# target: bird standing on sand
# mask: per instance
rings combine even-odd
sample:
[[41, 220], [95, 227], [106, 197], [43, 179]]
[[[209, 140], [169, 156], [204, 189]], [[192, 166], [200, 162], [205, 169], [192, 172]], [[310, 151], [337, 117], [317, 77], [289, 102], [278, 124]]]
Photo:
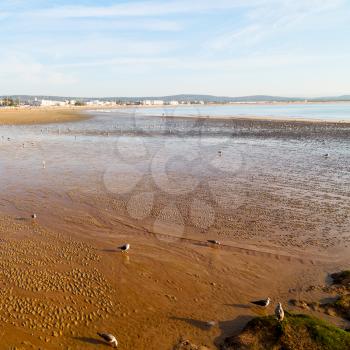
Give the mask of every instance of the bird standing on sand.
[[104, 341], [113, 347], [117, 347], [118, 346], [118, 342], [116, 338], [112, 334], [106, 333], [97, 333]]
[[221, 156], [222, 156], [222, 151], [220, 151], [222, 150], [218, 151], [218, 155]]
[[126, 243], [128, 244], [125, 244], [119, 247], [119, 249], [123, 252], [127, 252], [130, 248], [130, 244]]
[[256, 305], [261, 306], [265, 308], [270, 304], [271, 300], [269, 297], [266, 299], [264, 299], [255, 301], [251, 301], [251, 303]]
[[275, 310], [275, 314], [278, 321], [283, 321], [284, 317], [284, 311], [282, 307], [282, 304], [280, 303], [279, 302]]
[[37, 217], [37, 216], [35, 213], [31, 215], [31, 217], [34, 221]]
[[207, 240], [207, 242], [212, 244], [219, 245], [221, 244], [219, 241], [215, 240]]
[[46, 167], [46, 163], [44, 159], [42, 162], [42, 166], [44, 170]]

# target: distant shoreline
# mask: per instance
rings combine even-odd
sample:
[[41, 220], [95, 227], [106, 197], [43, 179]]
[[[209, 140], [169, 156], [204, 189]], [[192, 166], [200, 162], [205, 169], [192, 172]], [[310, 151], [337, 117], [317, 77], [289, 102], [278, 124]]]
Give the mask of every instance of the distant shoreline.
[[[105, 110], [115, 110], [117, 111], [127, 109], [157, 109], [168, 108], [179, 109], [194, 106], [219, 106], [262, 105], [317, 104], [343, 104], [348, 102], [309, 102], [305, 103], [295, 102], [279, 102], [273, 103], [259, 102], [255, 103], [247, 102], [248, 103], [216, 104], [211, 103], [203, 105], [177, 105], [173, 106], [165, 105], [107, 105], [71, 106], [49, 107], [10, 107], [0, 108], [0, 125], [18, 125], [45, 124], [78, 121], [91, 118], [94, 111]], [[169, 116], [165, 115], [163, 116], [159, 115], [158, 117], [177, 119], [192, 118], [208, 120], [228, 120], [232, 119], [239, 120], [259, 120], [274, 121], [318, 123], [335, 123], [350, 124], [350, 121], [341, 119], [314, 119], [299, 117], [267, 116], [241, 115], [211, 116], [185, 115], [178, 115]]]

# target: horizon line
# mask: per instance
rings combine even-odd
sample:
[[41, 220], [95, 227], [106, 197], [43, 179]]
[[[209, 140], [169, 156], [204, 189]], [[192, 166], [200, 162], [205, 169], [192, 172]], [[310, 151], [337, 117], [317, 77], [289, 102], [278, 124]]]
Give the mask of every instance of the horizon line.
[[327, 98], [331, 98], [350, 97], [350, 93], [346, 93], [335, 95], [302, 96], [298, 95], [293, 96], [289, 96], [274, 94], [262, 94], [238, 95], [234, 96], [224, 95], [206, 94], [186, 93], [180, 93], [164, 95], [146, 95], [140, 96], [136, 95], [122, 96], [88, 96], [66, 95], [42, 94], [17, 94], [8, 94], [0, 95], [1, 98], [17, 96], [18, 97], [50, 97], [67, 98], [96, 99], [103, 98], [101, 99], [132, 98], [165, 98], [181, 96], [187, 97], [196, 96], [224, 98], [230, 98], [235, 99], [239, 98], [260, 97], [278, 98], [295, 99], [310, 99]]

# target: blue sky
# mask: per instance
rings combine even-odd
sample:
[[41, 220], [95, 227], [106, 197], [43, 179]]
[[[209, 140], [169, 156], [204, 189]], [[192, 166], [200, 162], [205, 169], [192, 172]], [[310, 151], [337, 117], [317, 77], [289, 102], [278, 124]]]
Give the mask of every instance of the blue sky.
[[233, 96], [257, 94], [267, 94], [297, 96], [312, 96], [350, 94], [350, 0], [178, 0], [169, 1], [61, 0], [0, 0], [0, 94], [38, 94], [84, 96], [135, 96], [164, 95], [182, 93], [197, 93]]

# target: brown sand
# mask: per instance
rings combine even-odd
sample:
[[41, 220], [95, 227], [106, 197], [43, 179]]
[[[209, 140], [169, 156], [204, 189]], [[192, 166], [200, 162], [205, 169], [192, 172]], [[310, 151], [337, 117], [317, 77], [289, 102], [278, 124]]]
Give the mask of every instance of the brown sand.
[[[72, 233], [73, 238], [66, 232], [58, 234], [50, 230], [44, 229], [40, 217], [35, 223], [27, 219], [3, 217], [1, 221], [1, 274], [0, 322], [3, 335], [0, 341], [2, 348], [16, 347], [22, 349], [32, 348], [53, 349], [96, 349], [100, 344], [95, 331], [106, 330], [116, 334], [122, 349], [171, 349], [178, 339], [185, 337], [214, 349], [226, 336], [239, 329], [250, 319], [266, 312], [250, 305], [249, 300], [266, 295], [284, 302], [302, 292], [299, 288], [313, 284], [323, 284], [324, 270], [335, 263], [320, 263], [311, 256], [294, 259], [279, 253], [267, 254], [252, 250], [234, 250], [224, 247], [214, 248], [192, 242], [180, 242], [149, 236], [138, 229], [121, 224], [116, 232], [108, 232], [102, 223], [76, 217], [75, 221], [83, 220], [83, 230], [88, 229], [89, 238]], [[124, 241], [130, 242], [132, 248], [129, 254], [122, 254], [114, 248]], [[214, 321], [218, 324], [211, 328], [206, 325], [207, 321]], [[297, 287], [297, 293], [288, 290]]]
[[88, 116], [79, 113], [79, 109], [73, 108], [13, 108], [1, 109], [0, 107], [0, 125], [16, 125], [23, 124], [21, 125], [36, 124], [43, 124], [63, 122], [82, 120]]

